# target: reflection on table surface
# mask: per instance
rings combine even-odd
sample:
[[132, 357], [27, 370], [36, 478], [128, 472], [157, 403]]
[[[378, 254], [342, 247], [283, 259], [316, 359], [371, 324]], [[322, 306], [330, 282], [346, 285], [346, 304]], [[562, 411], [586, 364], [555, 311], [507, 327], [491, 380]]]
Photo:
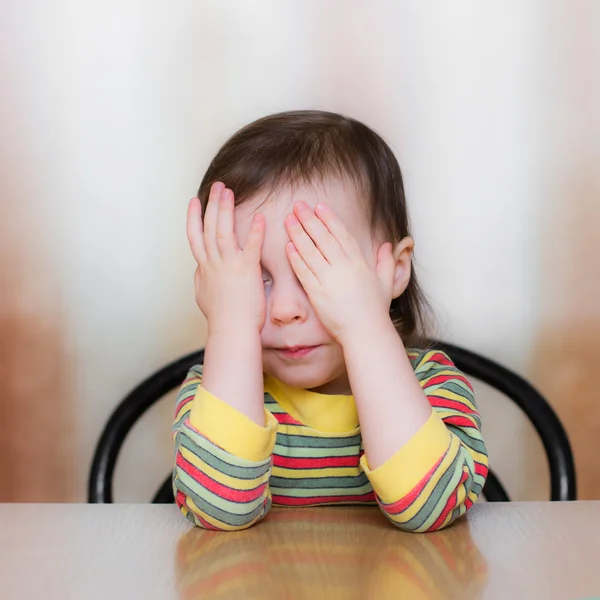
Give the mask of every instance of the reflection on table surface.
[[272, 509], [267, 519], [251, 529], [236, 533], [214, 533], [191, 527], [174, 505], [0, 504], [0, 598], [114, 600], [120, 599], [167, 600], [238, 598], [295, 599], [448, 598], [495, 600], [569, 600], [600, 599], [600, 534], [600, 502], [529, 502], [500, 504], [478, 503], [450, 529], [434, 534], [405, 534], [391, 526], [377, 508], [334, 507], [330, 508]]
[[468, 523], [465, 519], [447, 530], [430, 534], [403, 533], [386, 521], [376, 507], [351, 508], [283, 509], [272, 512], [263, 522], [245, 531], [224, 533], [193, 529], [180, 537], [176, 552], [176, 570], [177, 586], [181, 600], [241, 598], [283, 599], [288, 598], [335, 599], [406, 598], [411, 600], [439, 598], [478, 598], [485, 586], [487, 575], [486, 563], [470, 536]]

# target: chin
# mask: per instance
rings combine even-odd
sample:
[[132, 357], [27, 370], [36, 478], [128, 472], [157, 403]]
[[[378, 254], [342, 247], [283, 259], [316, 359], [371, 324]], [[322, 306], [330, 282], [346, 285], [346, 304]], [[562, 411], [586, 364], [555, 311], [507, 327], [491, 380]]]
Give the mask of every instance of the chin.
[[270, 374], [275, 378], [289, 386], [304, 389], [309, 389], [319, 387], [328, 383], [335, 378], [333, 377], [328, 377], [326, 374], [316, 373], [311, 369], [312, 372], [307, 372], [303, 369], [293, 368], [285, 368], [281, 369], [276, 369]]
[[272, 377], [291, 387], [302, 389], [315, 390], [329, 385], [345, 375], [344, 369], [323, 369], [310, 364], [303, 367], [297, 366], [293, 367], [289, 366], [271, 366], [265, 365], [265, 372]]

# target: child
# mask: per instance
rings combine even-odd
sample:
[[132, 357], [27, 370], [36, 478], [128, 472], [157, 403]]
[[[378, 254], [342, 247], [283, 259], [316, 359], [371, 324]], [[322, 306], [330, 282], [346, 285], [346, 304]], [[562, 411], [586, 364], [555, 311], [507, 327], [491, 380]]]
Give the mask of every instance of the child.
[[423, 297], [412, 269], [413, 241], [410, 237], [401, 170], [391, 150], [377, 134], [357, 120], [316, 110], [273, 114], [244, 127], [226, 142], [210, 165], [196, 197], [190, 202], [187, 220], [188, 239], [198, 266], [195, 275], [196, 300], [208, 326], [204, 365], [192, 368], [179, 393], [174, 427], [175, 457], [173, 485], [176, 501], [185, 516], [201, 528], [238, 531], [262, 520], [271, 507], [377, 503], [385, 516], [402, 531], [432, 532], [450, 524], [477, 500], [487, 476], [487, 456], [471, 386], [444, 353], [423, 349]]

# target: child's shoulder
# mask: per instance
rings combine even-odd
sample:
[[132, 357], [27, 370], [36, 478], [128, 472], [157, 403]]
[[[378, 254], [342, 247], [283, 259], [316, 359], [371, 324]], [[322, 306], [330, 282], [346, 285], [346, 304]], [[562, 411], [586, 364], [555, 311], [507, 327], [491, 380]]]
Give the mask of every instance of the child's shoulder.
[[455, 368], [454, 363], [446, 353], [440, 350], [433, 348], [408, 348], [407, 353], [413, 367], [413, 370], [417, 372], [428, 371], [432, 369], [445, 368]]
[[187, 378], [197, 378], [202, 379], [203, 371], [203, 364], [198, 364], [194, 365], [189, 369], [188, 373]]

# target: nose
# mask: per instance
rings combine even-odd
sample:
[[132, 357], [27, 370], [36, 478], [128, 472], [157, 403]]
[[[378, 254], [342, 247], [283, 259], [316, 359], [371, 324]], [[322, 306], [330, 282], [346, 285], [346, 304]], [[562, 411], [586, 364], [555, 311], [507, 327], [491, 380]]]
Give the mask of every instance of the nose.
[[276, 284], [272, 287], [268, 296], [268, 306], [271, 322], [277, 325], [281, 325], [295, 323], [303, 323], [307, 318], [309, 314], [309, 303], [308, 298], [303, 288], [299, 282], [297, 280]]

